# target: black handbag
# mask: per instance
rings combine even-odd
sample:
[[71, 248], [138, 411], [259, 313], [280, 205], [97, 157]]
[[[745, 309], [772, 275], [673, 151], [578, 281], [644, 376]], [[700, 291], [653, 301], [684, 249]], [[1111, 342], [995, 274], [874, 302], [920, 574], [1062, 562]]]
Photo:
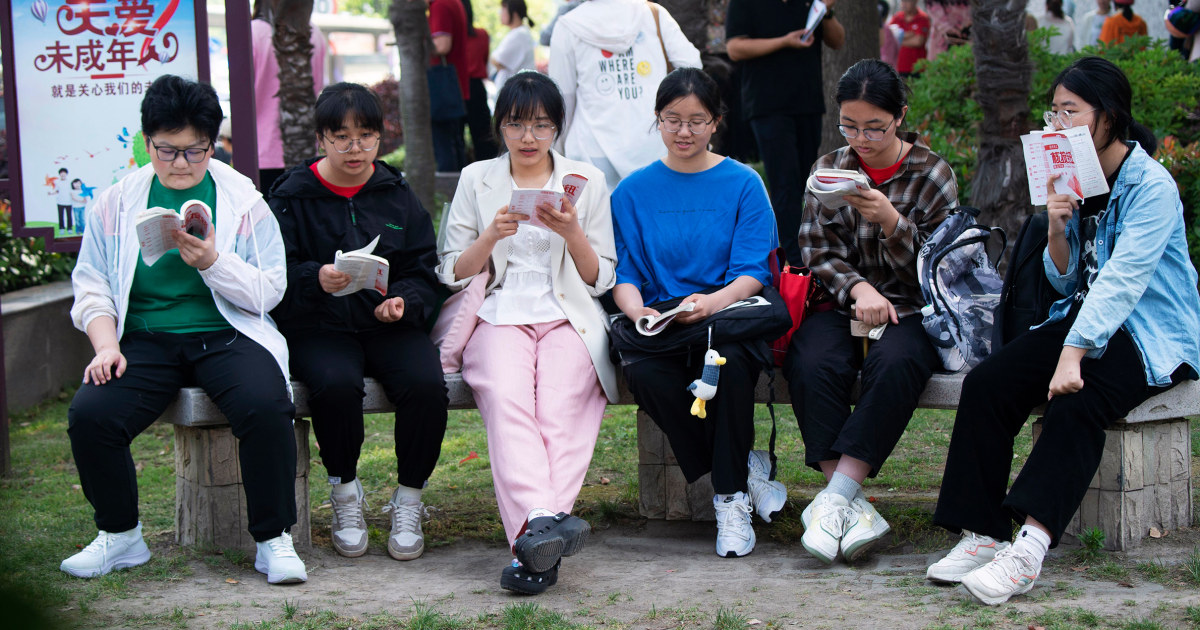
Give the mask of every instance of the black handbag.
[[427, 70], [427, 78], [430, 97], [430, 113], [432, 121], [444, 121], [465, 118], [466, 110], [455, 67], [447, 62], [445, 56], [441, 56], [441, 61], [439, 65], [430, 66]]

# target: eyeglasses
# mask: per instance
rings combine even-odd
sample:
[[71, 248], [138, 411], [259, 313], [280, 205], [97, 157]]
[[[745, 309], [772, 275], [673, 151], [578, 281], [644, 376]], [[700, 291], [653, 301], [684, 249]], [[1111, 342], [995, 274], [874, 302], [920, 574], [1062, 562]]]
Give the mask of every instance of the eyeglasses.
[[184, 155], [186, 161], [193, 164], [203, 162], [206, 158], [209, 151], [213, 146], [211, 142], [204, 148], [198, 148], [194, 147], [183, 149], [176, 148], [171, 146], [162, 146], [155, 144], [151, 141], [152, 146], [155, 148], [156, 154], [159, 160], [170, 163], [175, 161], [180, 154]]
[[538, 140], [545, 140], [553, 138], [556, 130], [556, 126], [547, 122], [539, 122], [532, 125], [527, 125], [517, 122], [509, 122], [501, 125], [502, 130], [505, 137], [510, 140], [521, 140], [524, 136], [527, 129], [530, 130], [534, 138]]
[[870, 128], [860, 129], [856, 127], [842, 124], [837, 125], [838, 130], [841, 135], [848, 139], [856, 139], [861, 132], [868, 141], [880, 141], [884, 139], [888, 130], [890, 129], [897, 119], [893, 118], [884, 128]]
[[703, 133], [707, 128], [715, 119], [704, 120], [700, 119], [696, 119], [684, 121], [676, 117], [659, 118], [660, 128], [668, 133], [678, 133], [686, 123], [689, 132], [693, 134]]
[[1046, 125], [1053, 126], [1056, 124], [1063, 129], [1067, 129], [1073, 127], [1073, 117], [1095, 111], [1095, 108], [1079, 112], [1063, 111], [1045, 111], [1043, 114], [1043, 119]]
[[356, 143], [361, 151], [368, 152], [375, 149], [380, 139], [380, 135], [375, 133], [365, 133], [356, 138], [352, 138], [345, 134], [339, 134], [331, 137], [327, 136], [325, 137], [332, 144], [334, 149], [339, 153], [346, 153], [350, 152]]

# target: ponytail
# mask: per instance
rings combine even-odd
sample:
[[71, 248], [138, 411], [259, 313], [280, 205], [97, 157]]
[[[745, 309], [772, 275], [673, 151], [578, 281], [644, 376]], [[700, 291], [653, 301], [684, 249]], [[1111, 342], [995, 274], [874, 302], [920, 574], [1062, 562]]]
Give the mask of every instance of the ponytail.
[[1145, 126], [1131, 119], [1129, 123], [1128, 130], [1129, 139], [1136, 141], [1149, 155], [1154, 155], [1157, 147], [1157, 139], [1153, 132]]
[[1126, 20], [1132, 21], [1134, 16], [1132, 5], [1125, 5], [1122, 9], [1122, 14]]

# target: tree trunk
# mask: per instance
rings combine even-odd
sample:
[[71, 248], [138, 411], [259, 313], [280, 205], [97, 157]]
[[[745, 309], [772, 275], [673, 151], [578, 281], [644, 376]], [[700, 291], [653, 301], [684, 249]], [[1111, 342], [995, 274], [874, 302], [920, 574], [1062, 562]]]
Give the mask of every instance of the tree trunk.
[[284, 164], [288, 167], [298, 164], [313, 156], [315, 145], [315, 99], [312, 75], [312, 51], [310, 23], [314, 0], [276, 0], [273, 36], [273, 44], [279, 68], [279, 122], [282, 138]]
[[826, 111], [822, 128], [822, 140], [819, 154], [823, 155], [844, 145], [846, 140], [837, 132], [838, 109], [835, 98], [837, 83], [843, 73], [852, 65], [862, 59], [879, 57], [879, 11], [876, 3], [858, 0], [854, 1], [838, 1], [834, 6], [838, 20], [845, 27], [846, 37], [843, 47], [838, 50], [832, 50], [827, 47], [822, 51], [822, 80]]
[[425, 12], [427, 4], [420, 0], [393, 0], [388, 14], [394, 28], [401, 71], [399, 82], [399, 97], [405, 148], [404, 174], [424, 208], [435, 215], [434, 200], [436, 164], [432, 141], [429, 93], [426, 72], [429, 64], [432, 41]]
[[1001, 227], [1014, 238], [1030, 209], [1026, 173], [1020, 136], [1029, 131], [1031, 124], [1028, 100], [1032, 76], [1025, 25], [1026, 0], [974, 0], [972, 8], [973, 47], [977, 88], [975, 98], [983, 110], [979, 130], [978, 168], [971, 186], [970, 202], [981, 209], [980, 222]]

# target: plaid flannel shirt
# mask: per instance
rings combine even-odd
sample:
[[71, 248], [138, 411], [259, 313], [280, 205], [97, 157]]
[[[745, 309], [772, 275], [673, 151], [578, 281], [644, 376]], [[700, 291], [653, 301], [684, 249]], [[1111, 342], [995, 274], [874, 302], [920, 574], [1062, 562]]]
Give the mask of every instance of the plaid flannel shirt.
[[[892, 303], [900, 317], [918, 313], [923, 305], [916, 265], [917, 253], [924, 242], [957, 203], [958, 190], [954, 173], [948, 163], [919, 142], [916, 133], [900, 132], [900, 138], [913, 144], [898, 171], [888, 180], [876, 188], [886, 195], [901, 216], [891, 237], [885, 237], [880, 226], [865, 220], [848, 204], [835, 208], [824, 207], [811, 193], [806, 193], [802, 222], [798, 237], [805, 263], [835, 299], [837, 308], [844, 312], [849, 310], [851, 288], [859, 282], [868, 282]], [[824, 168], [861, 170], [858, 156], [847, 146], [822, 156], [814, 165], [813, 170]]]

